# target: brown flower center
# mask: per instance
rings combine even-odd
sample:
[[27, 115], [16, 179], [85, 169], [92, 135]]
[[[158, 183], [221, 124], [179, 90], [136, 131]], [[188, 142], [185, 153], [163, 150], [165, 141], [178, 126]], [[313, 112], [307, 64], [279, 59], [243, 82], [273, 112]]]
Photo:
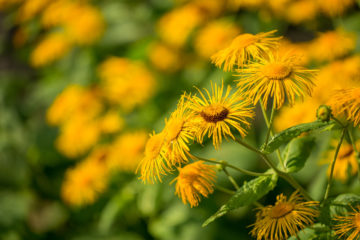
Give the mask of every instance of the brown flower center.
[[268, 78], [270, 80], [283, 80], [288, 77], [291, 73], [291, 69], [289, 66], [279, 63], [272, 63], [270, 64], [269, 64], [264, 67], [262, 72], [264, 76]]
[[270, 213], [270, 217], [276, 219], [281, 218], [285, 216], [294, 210], [293, 204], [292, 204], [285, 202], [281, 202], [272, 207]]
[[200, 112], [200, 116], [207, 122], [209, 122], [216, 123], [216, 122], [224, 120], [228, 115], [229, 114], [229, 110], [222, 105], [220, 104], [214, 103], [216, 104], [212, 104], [206, 107]]

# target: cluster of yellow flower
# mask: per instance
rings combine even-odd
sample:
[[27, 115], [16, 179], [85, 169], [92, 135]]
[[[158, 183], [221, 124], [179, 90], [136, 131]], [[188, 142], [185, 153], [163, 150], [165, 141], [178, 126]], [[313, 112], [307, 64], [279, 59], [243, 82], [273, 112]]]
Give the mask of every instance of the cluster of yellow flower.
[[[176, 193], [184, 203], [189, 203], [193, 207], [198, 205], [202, 196], [206, 197], [214, 191], [216, 172], [216, 167], [205, 162], [221, 164], [215, 160], [206, 159], [192, 155], [189, 148], [192, 140], [202, 144], [205, 137], [211, 138], [215, 149], [219, 148], [223, 138], [229, 138], [244, 145], [234, 134], [235, 129], [242, 138], [246, 135], [246, 130], [250, 125], [249, 120], [254, 117], [253, 106], [259, 103], [265, 111], [271, 98], [273, 104], [272, 111], [279, 109], [284, 105], [285, 101], [291, 106], [295, 105], [297, 99], [303, 99], [311, 95], [315, 86], [315, 79], [316, 71], [307, 69], [302, 66], [305, 62], [298, 54], [303, 54], [306, 50], [274, 36], [275, 30], [270, 32], [255, 34], [243, 34], [238, 36], [224, 48], [212, 55], [211, 59], [214, 64], [225, 71], [232, 71], [238, 77], [236, 90], [232, 91], [229, 85], [224, 92], [224, 85], [212, 84], [211, 91], [204, 91], [198, 90], [198, 94], [190, 94], [184, 93], [177, 105], [177, 109], [172, 113], [169, 120], [165, 120], [165, 127], [159, 134], [154, 132], [146, 144], [144, 157], [139, 164], [140, 179], [148, 183], [161, 182], [162, 176], [172, 172], [177, 168], [178, 176], [172, 181], [176, 183]], [[320, 204], [315, 201], [304, 201], [296, 191], [289, 199], [280, 194], [274, 206], [260, 207], [252, 233], [258, 240], [265, 239], [286, 239], [307, 226], [313, 224], [319, 212], [316, 208]], [[333, 98], [332, 105], [336, 116], [343, 115], [356, 126], [360, 120], [358, 113], [360, 108], [360, 90], [357, 88], [348, 90], [341, 90]], [[342, 180], [347, 177], [348, 164], [345, 168], [341, 160], [351, 158], [352, 174], [357, 173], [356, 152], [352, 145], [346, 145], [334, 155], [340, 159], [335, 166], [335, 175], [331, 169], [331, 176], [338, 177]], [[345, 55], [354, 48], [354, 39], [349, 38], [347, 44], [338, 48], [334, 45], [331, 50], [323, 48], [323, 57], [318, 59], [308, 54], [307, 61], [329, 61]], [[318, 53], [320, 56], [322, 41], [326, 42], [328, 37], [335, 42], [339, 39], [348, 39], [337, 32], [329, 34], [324, 34], [311, 42], [311, 47], [318, 45]], [[349, 81], [357, 78], [357, 71], [348, 66]], [[340, 64], [355, 64], [357, 57], [353, 57]], [[335, 234], [344, 235], [344, 230], [338, 230]]]
[[70, 0], [20, 0], [7, 2], [4, 6], [1, 2], [0, 5], [6, 9], [13, 5], [18, 6], [17, 15], [17, 22], [19, 25], [18, 29], [14, 36], [14, 42], [15, 46], [19, 47], [25, 44], [29, 37], [31, 25], [29, 21], [35, 19], [39, 21], [42, 27], [46, 32], [32, 52], [30, 58], [32, 66], [40, 67], [55, 61], [61, 58], [67, 54], [73, 46], [91, 45], [100, 39], [104, 31], [105, 25], [103, 17], [100, 12], [96, 7], [85, 1], [78, 0], [74, 1]]
[[[99, 193], [104, 191], [109, 174], [114, 170], [135, 172], [138, 162], [142, 159], [147, 136], [146, 130], [138, 130], [124, 131], [125, 121], [121, 116], [121, 111], [124, 116], [129, 113], [137, 106], [144, 104], [153, 94], [155, 87], [155, 80], [147, 68], [141, 63], [122, 58], [110, 57], [100, 64], [98, 71], [100, 79], [99, 85], [85, 87], [78, 85], [69, 85], [55, 100], [48, 110], [47, 117], [48, 123], [55, 126], [60, 126], [60, 134], [56, 141], [56, 147], [61, 153], [70, 158], [76, 158], [81, 157], [92, 149], [88, 157], [66, 173], [66, 178], [63, 186], [62, 195], [65, 201], [73, 205], [79, 205], [91, 203], [95, 200]], [[113, 140], [106, 143], [98, 144], [104, 135]]]
[[[191, 1], [179, 1], [180, 5], [163, 15], [159, 20], [157, 25], [157, 29], [160, 40], [158, 40], [149, 48], [149, 58], [154, 67], [161, 71], [168, 72], [174, 72], [182, 68], [186, 62], [194, 61], [191, 56], [191, 52], [185, 52], [186, 45], [190, 43], [197, 54], [203, 59], [207, 59], [216, 52], [226, 47], [231, 41], [236, 36], [243, 30], [235, 23], [233, 19], [228, 17], [228, 13], [239, 9], [259, 9], [265, 23], [273, 17], [283, 17], [288, 21], [297, 24], [307, 21], [314, 20], [321, 12], [330, 17], [341, 15], [354, 4], [355, 0], [333, 0], [324, 2], [320, 0], [303, 0], [299, 1], [289, 0], [239, 0], [213, 1], [193, 0]], [[301, 61], [328, 61], [345, 55], [350, 51], [354, 49], [355, 43], [354, 36], [339, 29], [339, 30], [322, 33], [314, 40], [305, 44], [283, 44], [284, 48], [290, 47], [305, 54]]]

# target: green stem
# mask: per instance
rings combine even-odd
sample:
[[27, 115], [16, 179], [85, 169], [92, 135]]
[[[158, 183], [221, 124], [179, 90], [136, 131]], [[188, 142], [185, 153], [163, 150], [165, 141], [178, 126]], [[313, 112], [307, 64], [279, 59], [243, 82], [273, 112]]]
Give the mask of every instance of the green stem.
[[330, 190], [333, 179], [333, 174], [336, 161], [339, 151], [345, 135], [347, 128], [344, 128], [342, 132], [342, 134], [339, 142], [335, 151], [335, 153], [334, 158], [331, 164], [330, 174], [328, 182], [323, 201], [326, 201], [329, 195]]
[[273, 135], [272, 130], [273, 121], [275, 113], [275, 102], [274, 100], [272, 107], [270, 118], [270, 121], [269, 122], [267, 134], [266, 133], [265, 148], [267, 145], [269, 140], [270, 134]]
[[256, 149], [252, 147], [246, 143], [238, 139], [236, 139], [236, 143], [237, 142], [243, 146], [256, 153], [259, 154], [267, 165], [274, 170], [277, 175], [281, 177], [285, 180], [302, 194], [307, 200], [312, 200], [312, 199], [303, 187], [290, 175], [285, 172], [282, 171], [277, 168], [274, 163], [272, 163], [270, 159], [267, 156], [267, 155]]
[[[270, 134], [271, 138], [274, 134], [272, 130], [272, 122], [271, 120], [271, 124], [269, 120], [264, 106], [262, 100], [260, 100], [260, 105], [263, 115], [264, 119], [268, 129], [268, 133]], [[276, 152], [277, 157], [282, 167], [285, 168], [285, 166], [279, 149], [277, 149]], [[274, 110], [274, 106], [273, 104], [273, 108]], [[270, 132], [269, 130], [270, 128]], [[266, 142], [268, 142], [267, 140]], [[273, 113], [272, 114], [273, 116]]]
[[240, 188], [236, 181], [235, 180], [230, 174], [227, 170], [226, 167], [222, 167], [224, 168], [222, 169], [227, 176], [229, 180], [233, 185], [236, 190], [239, 190]]
[[225, 167], [228, 167], [238, 171], [244, 174], [257, 177], [259, 176], [263, 176], [270, 175], [270, 174], [263, 173], [259, 173], [243, 169], [230, 164], [224, 161], [218, 161], [210, 159], [208, 159], [196, 156], [193, 155], [193, 156], [195, 159], [204, 161], [216, 164], [219, 164]]
[[223, 187], [216, 185], [218, 186], [215, 186], [216, 189], [228, 194], [233, 195], [237, 192], [234, 191]]
[[342, 128], [343, 128], [347, 127], [339, 120], [333, 115], [331, 115], [331, 118], [337, 122]]

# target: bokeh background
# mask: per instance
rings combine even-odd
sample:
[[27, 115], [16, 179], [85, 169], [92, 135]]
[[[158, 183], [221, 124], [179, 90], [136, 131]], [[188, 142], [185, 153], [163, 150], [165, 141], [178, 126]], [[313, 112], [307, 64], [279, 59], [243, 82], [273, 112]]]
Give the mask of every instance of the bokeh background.
[[[196, 208], [185, 205], [174, 194], [174, 184], [169, 184], [175, 176], [169, 176], [162, 184], [144, 185], [135, 173], [137, 164], [142, 157], [148, 135], [154, 130], [160, 132], [165, 120], [176, 107], [176, 103], [183, 91], [196, 92], [194, 85], [200, 88], [210, 86], [210, 81], [231, 83], [236, 78], [211, 64], [210, 56], [225, 47], [239, 34], [277, 30], [276, 36], [284, 36], [282, 48], [296, 52], [303, 56], [302, 64], [319, 70], [314, 96], [291, 108], [285, 108], [276, 117], [275, 128], [281, 130], [296, 124], [315, 120], [315, 113], [318, 106], [327, 102], [332, 90], [338, 87], [358, 86], [360, 82], [360, 20], [359, 1], [349, 0], [101, 0], [0, 0], [0, 239], [8, 240], [31, 239], [68, 239], [81, 240], [104, 239], [154, 239], [185, 240], [198, 239], [250, 239], [248, 226], [254, 222], [254, 210], [249, 207], [239, 209], [204, 228], [200, 225], [230, 197], [218, 190]], [[325, 187], [327, 166], [321, 153], [332, 145], [330, 133], [321, 133], [317, 140], [317, 147], [306, 167], [296, 178], [307, 187], [314, 198], [319, 199]], [[259, 171], [266, 169], [256, 156], [232, 143], [224, 142], [220, 150], [215, 151], [210, 144], [192, 147], [192, 151], [202, 156], [226, 160], [238, 166]], [[258, 146], [265, 138], [266, 128], [258, 108], [247, 141]], [[360, 193], [360, 185], [351, 178], [335, 182], [335, 191], [344, 191], [344, 181], [347, 191]], [[285, 182], [281, 182], [262, 202], [272, 204], [277, 192], [292, 192]], [[231, 188], [225, 177], [219, 174], [217, 184]], [[248, 178], [231, 172], [240, 183]]]

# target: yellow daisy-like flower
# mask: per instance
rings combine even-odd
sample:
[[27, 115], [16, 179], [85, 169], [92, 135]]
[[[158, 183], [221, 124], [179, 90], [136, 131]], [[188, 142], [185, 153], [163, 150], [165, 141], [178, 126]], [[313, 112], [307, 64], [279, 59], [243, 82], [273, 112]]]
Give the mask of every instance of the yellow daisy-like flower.
[[333, 112], [335, 115], [339, 115], [344, 114], [347, 119], [348, 120], [353, 122], [356, 127], [360, 122], [360, 89], [359, 87], [357, 88], [345, 89], [337, 90], [333, 95], [329, 102], [329, 104], [332, 108]]
[[140, 171], [140, 179], [144, 182], [150, 183], [152, 184], [158, 181], [162, 182], [161, 175], [165, 175], [172, 170], [170, 161], [166, 158], [167, 154], [165, 146], [166, 142], [166, 136], [164, 132], [157, 134], [153, 133], [153, 134], [149, 139], [146, 144], [145, 149], [145, 155], [138, 165], [136, 172]]
[[254, 226], [251, 232], [252, 236], [256, 237], [257, 240], [284, 240], [296, 234], [300, 230], [314, 223], [315, 218], [319, 215], [319, 211], [314, 208], [320, 204], [316, 201], [304, 201], [298, 192], [294, 192], [289, 199], [282, 194], [278, 195], [275, 205], [272, 205], [261, 207], [256, 217], [256, 222], [250, 226]]
[[337, 222], [334, 226], [335, 233], [338, 237], [338, 239], [351, 240], [356, 240], [360, 238], [360, 205], [359, 205], [354, 208], [352, 207], [353, 212], [348, 213], [347, 216], [336, 216], [333, 220]]
[[[348, 179], [349, 167], [350, 169], [350, 174], [352, 175], [356, 175], [358, 171], [358, 164], [357, 160], [356, 153], [354, 150], [352, 145], [347, 143], [343, 143], [338, 153], [334, 168], [333, 177], [334, 178], [344, 182]], [[335, 147], [333, 150], [328, 152], [325, 159], [320, 162], [321, 163], [329, 163], [333, 161], [334, 156], [335, 152]], [[329, 166], [328, 173], [329, 177], [331, 170]]]
[[177, 108], [171, 115], [168, 121], [166, 121], [166, 125], [163, 132], [165, 133], [166, 137], [165, 136], [166, 141], [167, 155], [168, 159], [171, 161], [171, 165], [179, 164], [188, 161], [188, 157], [190, 154], [190, 150], [188, 146], [190, 140], [193, 139], [193, 132], [190, 120], [192, 118], [192, 114], [189, 110], [188, 105], [190, 105], [186, 101], [186, 95], [183, 95], [180, 100], [178, 104]]
[[183, 168], [179, 168], [179, 175], [172, 181], [176, 181], [176, 190], [175, 194], [179, 196], [184, 204], [189, 203], [193, 207], [198, 205], [201, 199], [201, 195], [205, 197], [214, 192], [214, 183], [216, 176], [215, 166], [211, 165], [204, 164], [203, 161], [199, 161], [187, 165]]
[[238, 92], [231, 94], [231, 88], [229, 85], [224, 95], [224, 85], [218, 86], [216, 84], [211, 86], [211, 94], [205, 88], [206, 96], [199, 90], [198, 90], [201, 97], [193, 96], [189, 98], [190, 103], [189, 108], [193, 111], [194, 115], [192, 122], [195, 137], [199, 143], [202, 143], [205, 135], [208, 134], [208, 137], [213, 137], [213, 146], [217, 149], [222, 141], [222, 136], [227, 137], [235, 138], [231, 131], [231, 127], [235, 128], [243, 138], [246, 134], [246, 131], [244, 127], [248, 127], [250, 124], [247, 119], [254, 116], [249, 100], [243, 98]]
[[241, 77], [238, 81], [238, 87], [256, 104], [261, 98], [266, 108], [269, 97], [273, 97], [275, 106], [278, 110], [283, 105], [286, 98], [288, 101], [290, 106], [294, 105], [296, 97], [304, 98], [305, 94], [310, 95], [314, 86], [312, 79], [315, 71], [306, 69], [299, 65], [298, 64], [297, 55], [272, 53], [274, 54], [269, 54], [268, 58], [263, 58], [258, 62], [251, 63], [245, 67], [247, 68], [238, 72]]
[[231, 71], [236, 66], [242, 67], [246, 63], [252, 58], [258, 58], [262, 57], [267, 54], [267, 52], [274, 48], [278, 43], [281, 37], [273, 37], [273, 34], [277, 31], [275, 30], [269, 32], [263, 33], [259, 33], [255, 35], [247, 33], [246, 34], [242, 34], [235, 38], [230, 45], [230, 46], [214, 54], [211, 58], [213, 63], [219, 68], [223, 65], [224, 71]]

